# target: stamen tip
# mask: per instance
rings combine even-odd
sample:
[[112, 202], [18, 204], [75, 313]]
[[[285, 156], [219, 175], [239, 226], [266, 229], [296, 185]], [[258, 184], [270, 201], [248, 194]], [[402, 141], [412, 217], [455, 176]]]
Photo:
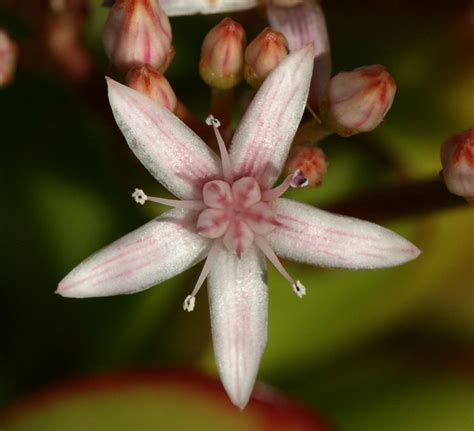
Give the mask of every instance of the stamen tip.
[[309, 183], [308, 179], [305, 176], [302, 170], [298, 168], [294, 173], [291, 179], [290, 185], [294, 188], [299, 188], [307, 186]]
[[192, 295], [188, 295], [185, 300], [183, 304], [183, 309], [186, 311], [190, 312], [194, 310], [195, 304], [195, 297]]
[[294, 291], [299, 298], [301, 298], [306, 295], [306, 289], [302, 283], [298, 280], [292, 285]]
[[144, 191], [140, 189], [135, 189], [133, 193], [132, 192], [132, 196], [136, 203], [142, 205], [146, 202], [148, 198]]
[[213, 126], [218, 128], [221, 125], [218, 119], [216, 119], [213, 115], [209, 115], [206, 119], [206, 124], [209, 126]]

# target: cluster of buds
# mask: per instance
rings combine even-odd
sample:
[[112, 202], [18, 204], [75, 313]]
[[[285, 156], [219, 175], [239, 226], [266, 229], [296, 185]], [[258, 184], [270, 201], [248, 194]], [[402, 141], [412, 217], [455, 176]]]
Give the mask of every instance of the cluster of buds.
[[320, 113], [326, 127], [340, 135], [346, 137], [362, 132], [367, 132], [373, 130], [381, 123], [392, 104], [396, 90], [396, 82], [383, 65], [373, 65], [371, 66], [361, 67], [349, 72], [342, 72], [334, 76], [329, 83], [326, 95], [320, 106]]
[[441, 147], [441, 161], [443, 169], [442, 174], [448, 190], [452, 193], [466, 198], [469, 202], [474, 203], [474, 128], [471, 128], [466, 131], [448, 138]]
[[15, 44], [4, 30], [0, 29], [0, 87], [5, 86], [12, 82], [14, 75], [16, 67], [17, 59], [17, 45]]
[[288, 42], [283, 34], [270, 28], [264, 29], [246, 48], [246, 37], [244, 29], [240, 24], [229, 18], [225, 18], [206, 35], [203, 43], [199, 68], [202, 79], [212, 88], [227, 90], [235, 87], [244, 78], [253, 88], [258, 88], [269, 74], [275, 69], [288, 54]]
[[126, 80], [128, 85], [160, 104], [173, 111], [177, 104], [176, 96], [168, 81], [163, 75], [174, 57], [174, 49], [171, 44], [172, 40], [172, 33], [170, 23], [158, 0], [117, 0], [112, 5], [110, 13], [103, 32], [103, 42], [105, 50], [113, 66], [119, 71], [127, 74]]

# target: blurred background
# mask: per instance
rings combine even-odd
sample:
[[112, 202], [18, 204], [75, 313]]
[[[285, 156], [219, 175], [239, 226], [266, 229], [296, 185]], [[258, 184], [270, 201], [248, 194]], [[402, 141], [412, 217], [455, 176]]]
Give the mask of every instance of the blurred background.
[[[440, 180], [439, 146], [449, 136], [474, 126], [474, 3], [467, 1], [325, 1], [335, 73], [374, 63], [384, 64], [397, 81], [398, 93], [385, 122], [374, 132], [349, 138], [329, 137], [321, 145], [330, 159], [329, 171], [320, 188], [290, 192], [313, 205], [377, 222], [405, 236], [424, 252], [417, 260], [397, 268], [374, 271], [329, 270], [286, 264], [305, 284], [309, 293], [302, 302], [296, 299], [281, 276], [270, 268], [269, 342], [262, 361], [256, 398], [242, 414], [229, 403], [214, 376], [216, 372], [210, 336], [209, 318], [204, 289], [194, 313], [183, 313], [181, 304], [199, 274], [200, 266], [137, 295], [83, 300], [66, 299], [53, 294], [60, 279], [86, 256], [157, 215], [157, 206], [138, 207], [129, 196], [135, 187], [160, 193], [159, 186], [132, 155], [113, 121], [106, 98], [104, 75], [110, 71], [101, 43], [101, 31], [108, 12], [98, 1], [79, 2], [72, 16], [62, 14], [53, 1], [0, 0], [0, 24], [19, 45], [18, 66], [12, 84], [0, 89], [3, 266], [0, 296], [0, 427], [10, 430], [280, 429], [318, 429], [319, 416], [339, 430], [465, 431], [474, 429], [474, 211], [461, 199], [449, 194]], [[199, 118], [206, 118], [210, 93], [197, 74], [200, 45], [207, 31], [223, 17], [219, 15], [171, 18], [177, 55], [167, 75], [176, 93]], [[232, 15], [245, 27], [249, 41], [265, 25], [265, 15], [252, 11]], [[273, 423], [263, 420], [283, 412], [297, 421], [283, 428], [284, 420]], [[275, 401], [283, 403], [273, 412], [267, 409]], [[281, 395], [293, 401], [284, 405]]]

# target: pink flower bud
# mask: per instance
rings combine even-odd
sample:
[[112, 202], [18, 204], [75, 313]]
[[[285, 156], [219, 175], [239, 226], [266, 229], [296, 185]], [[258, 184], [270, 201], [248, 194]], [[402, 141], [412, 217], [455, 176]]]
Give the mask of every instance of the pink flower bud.
[[117, 0], [111, 10], [103, 31], [103, 42], [105, 50], [110, 60], [119, 70], [127, 71], [134, 67], [148, 64], [157, 69], [162, 68], [167, 62], [171, 47], [172, 34], [169, 20], [159, 4], [158, 0]]
[[171, 111], [175, 110], [177, 103], [177, 98], [171, 86], [166, 78], [159, 72], [148, 65], [144, 65], [131, 70], [127, 76], [127, 85], [165, 107]]
[[328, 162], [327, 158], [322, 149], [315, 147], [309, 147], [296, 145], [292, 148], [285, 166], [285, 174], [288, 175], [299, 170], [303, 172], [305, 177], [308, 179], [308, 187], [315, 187], [320, 185], [327, 171]]
[[329, 83], [326, 98], [321, 105], [321, 114], [327, 126], [342, 136], [350, 136], [357, 133], [370, 131], [374, 129], [381, 123], [392, 104], [396, 89], [396, 84], [393, 78], [383, 65], [373, 65], [355, 69], [350, 72], [342, 72], [334, 76]]
[[241, 25], [229, 18], [225, 18], [206, 35], [202, 47], [201, 58], [199, 68], [202, 79], [210, 86], [219, 89], [231, 89], [239, 83], [243, 76], [244, 52], [246, 41], [245, 32]]
[[17, 59], [17, 45], [12, 41], [8, 35], [4, 30], [0, 29], [0, 87], [8, 85], [13, 79], [16, 67]]
[[285, 58], [288, 53], [288, 44], [285, 36], [281, 33], [267, 27], [249, 44], [245, 51], [245, 57], [244, 76], [246, 81], [253, 87], [259, 87], [272, 70]]
[[474, 202], [474, 128], [471, 128], [464, 132], [453, 136], [446, 140], [441, 147], [441, 160], [443, 168], [442, 174], [447, 187], [451, 193], [461, 196], [466, 197], [469, 201]]

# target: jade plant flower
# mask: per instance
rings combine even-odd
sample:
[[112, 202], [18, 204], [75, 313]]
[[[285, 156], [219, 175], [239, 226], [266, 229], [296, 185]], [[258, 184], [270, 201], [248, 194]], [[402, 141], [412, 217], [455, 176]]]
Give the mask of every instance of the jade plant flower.
[[266, 260], [270, 261], [288, 282], [300, 298], [306, 293], [303, 284], [288, 274], [277, 256], [313, 265], [353, 269], [389, 267], [406, 262], [418, 256], [420, 250], [397, 234], [377, 225], [352, 218], [335, 215], [280, 197], [288, 188], [304, 186], [307, 180], [298, 170], [287, 177], [280, 185], [274, 186], [281, 172], [305, 107], [311, 79], [314, 53], [312, 47], [306, 47], [290, 54], [265, 80], [245, 114], [233, 138], [228, 152], [218, 130], [219, 122], [211, 115], [206, 122], [214, 128], [220, 151], [220, 158], [193, 132], [172, 113], [134, 90], [108, 79], [109, 99], [115, 118], [131, 149], [153, 176], [179, 199], [154, 198], [137, 189], [132, 195], [138, 203], [157, 202], [174, 208], [94, 254], [69, 273], [60, 283], [57, 292], [63, 296], [81, 298], [135, 293], [144, 290], [176, 275], [206, 258], [202, 271], [196, 285], [183, 304], [185, 310], [192, 311], [198, 291], [207, 277], [214, 350], [222, 382], [233, 403], [244, 409], [253, 388], [260, 360], [267, 341], [267, 316], [268, 296], [266, 280]]

